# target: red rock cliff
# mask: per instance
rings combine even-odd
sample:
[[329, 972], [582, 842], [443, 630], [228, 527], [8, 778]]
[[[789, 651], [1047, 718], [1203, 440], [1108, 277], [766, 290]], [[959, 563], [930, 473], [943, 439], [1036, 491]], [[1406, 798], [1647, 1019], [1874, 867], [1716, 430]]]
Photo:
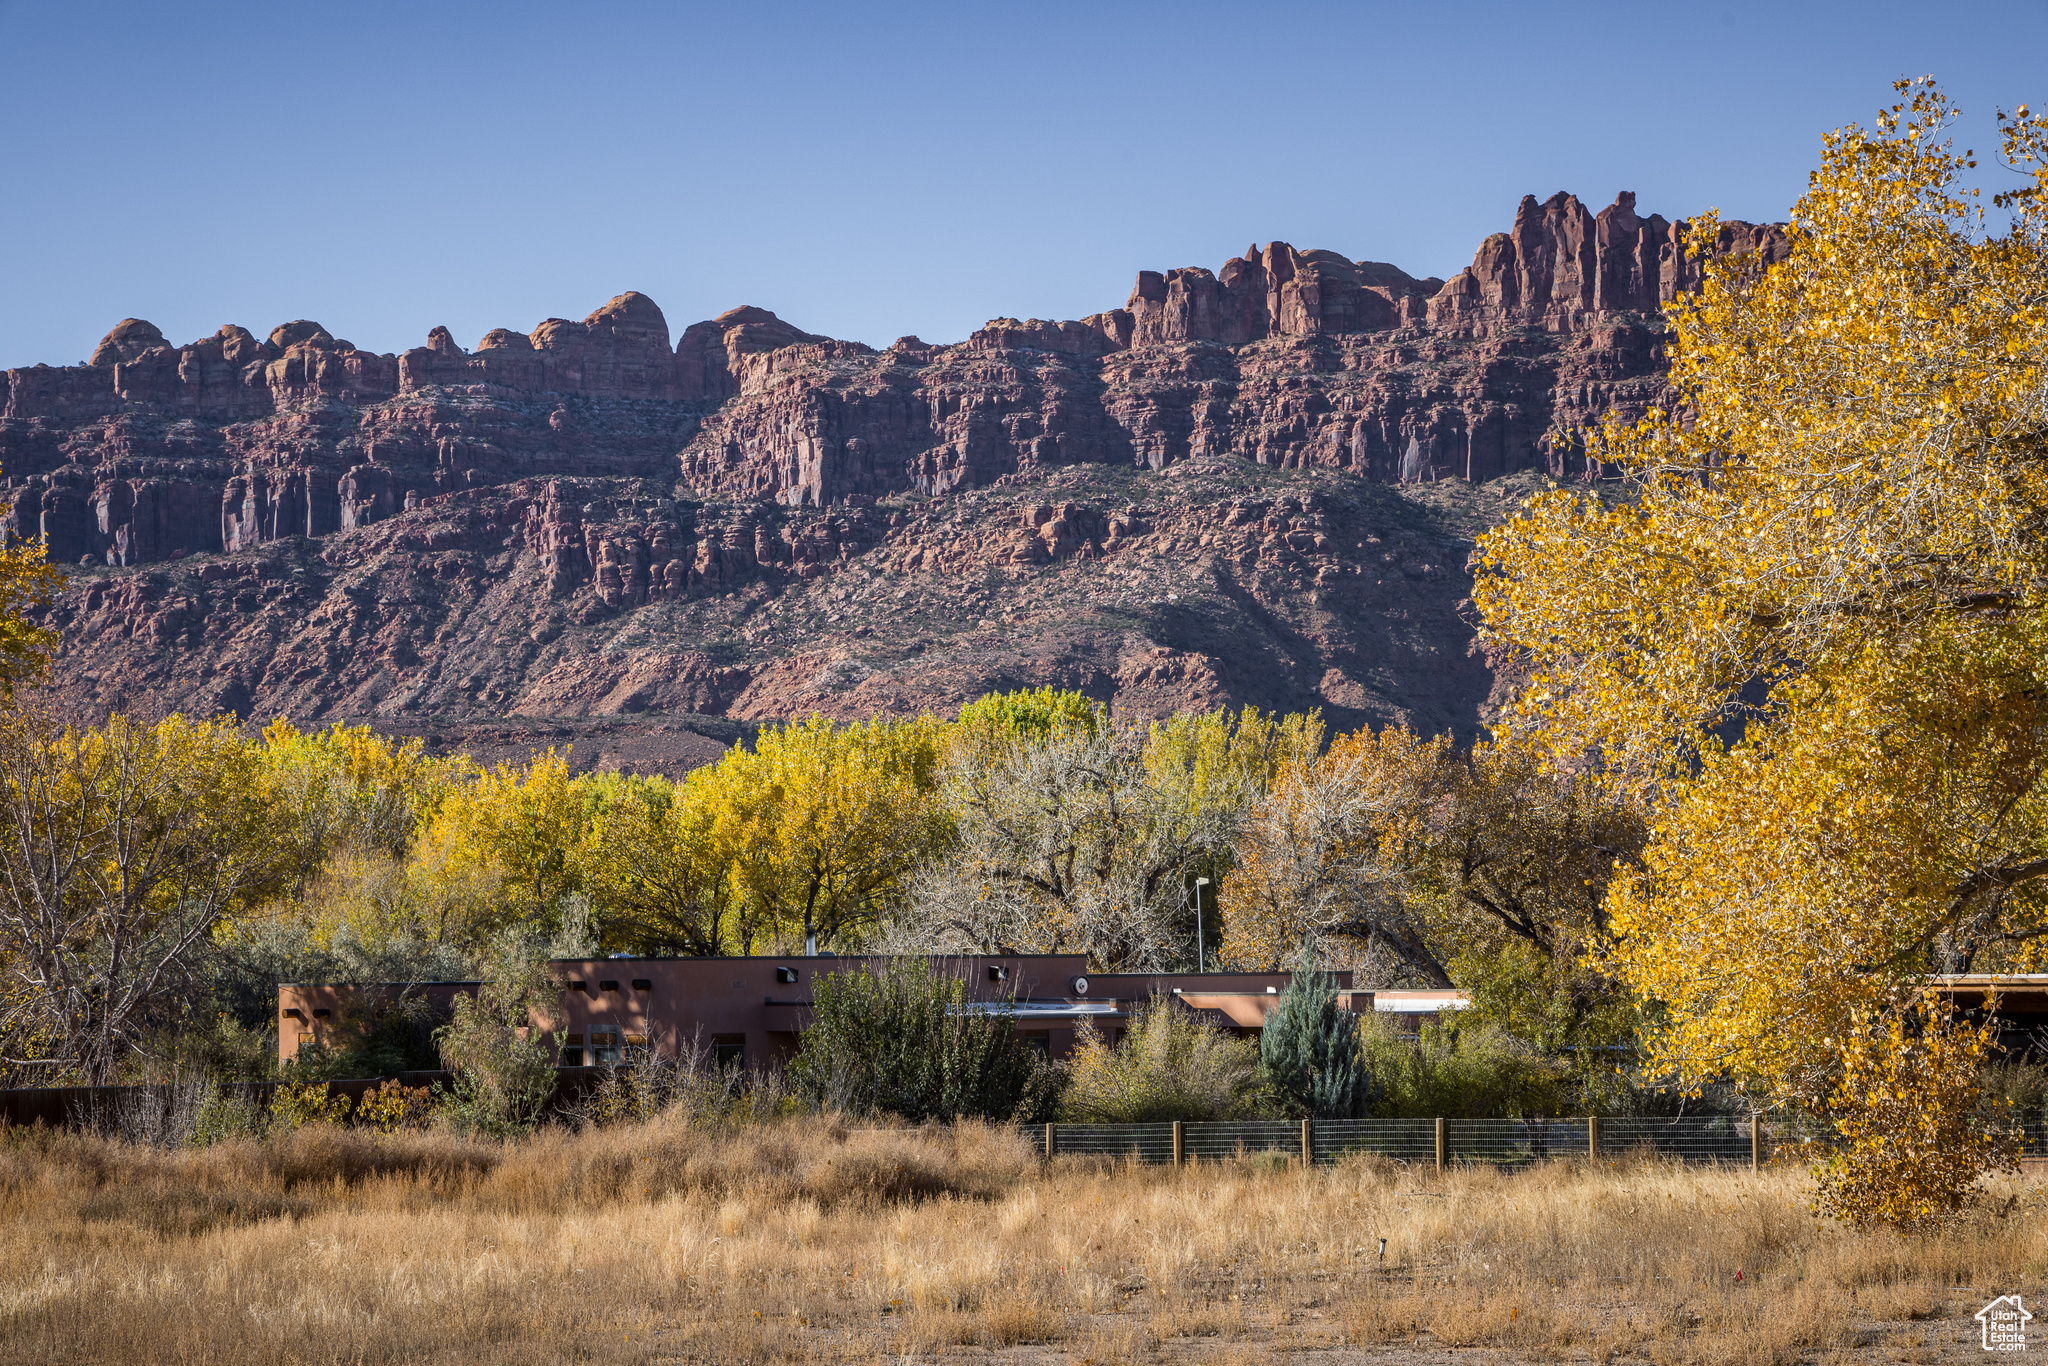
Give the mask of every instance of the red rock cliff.
[[[1580, 426], [1667, 400], [1659, 305], [1698, 283], [1682, 224], [1638, 216], [1628, 193], [1596, 215], [1568, 195], [1529, 200], [1450, 282], [1276, 241], [1210, 270], [1142, 272], [1124, 306], [1072, 321], [1000, 318], [953, 346], [904, 337], [885, 349], [809, 334], [751, 305], [687, 327], [676, 343], [652, 299], [623, 293], [579, 322], [549, 318], [527, 334], [494, 329], [466, 352], [444, 327], [401, 356], [368, 353], [302, 319], [259, 338], [236, 325], [179, 347], [142, 319], [119, 322], [82, 367], [13, 369], [0, 389], [0, 462], [12, 531], [47, 536], [54, 559], [82, 568], [50, 616], [66, 637], [58, 682], [89, 706], [503, 720], [669, 710], [743, 717], [944, 707], [990, 687], [1058, 682], [1149, 713], [1226, 701], [1320, 707], [1343, 724], [1408, 716], [1430, 728], [1472, 725], [1492, 683], [1461, 616], [1474, 518], [1499, 515], [1496, 492], [1386, 486], [1489, 480], [1523, 471], [1590, 477], [1570, 437]], [[1729, 223], [1715, 249], [1780, 257], [1779, 228]]]

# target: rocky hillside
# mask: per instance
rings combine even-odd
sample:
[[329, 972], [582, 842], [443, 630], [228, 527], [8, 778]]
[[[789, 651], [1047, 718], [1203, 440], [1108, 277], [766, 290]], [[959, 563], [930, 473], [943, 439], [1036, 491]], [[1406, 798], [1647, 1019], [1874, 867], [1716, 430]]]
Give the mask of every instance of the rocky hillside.
[[[362, 718], [485, 751], [574, 742], [580, 760], [665, 768], [701, 760], [745, 722], [818, 710], [837, 715], [950, 707], [991, 687], [1050, 682], [1082, 688], [1138, 715], [1229, 701], [1326, 709], [1339, 726], [1400, 717], [1430, 729], [1474, 727], [1493, 684], [1463, 612], [1471, 537], [1544, 477], [1592, 477], [1569, 434], [1610, 412], [1639, 413], [1664, 392], [1659, 305], [1697, 280], [1676, 224], [1638, 217], [1627, 193], [1596, 216], [1568, 195], [1533, 201], [1449, 283], [1277, 242], [1211, 271], [1142, 272], [1125, 307], [1069, 322], [999, 319], [955, 346], [904, 338], [884, 350], [809, 334], [750, 306], [671, 334], [654, 302], [629, 292], [584, 319], [489, 333], [466, 353], [443, 328], [401, 357], [363, 352], [311, 322], [285, 323], [263, 340], [236, 326], [178, 348], [140, 319], [117, 325], [85, 366], [7, 371], [0, 443], [12, 531], [43, 536], [73, 576], [51, 619], [65, 632], [57, 685], [93, 709], [222, 709], [311, 720]], [[1777, 228], [1728, 224], [1722, 250], [1780, 252]]]

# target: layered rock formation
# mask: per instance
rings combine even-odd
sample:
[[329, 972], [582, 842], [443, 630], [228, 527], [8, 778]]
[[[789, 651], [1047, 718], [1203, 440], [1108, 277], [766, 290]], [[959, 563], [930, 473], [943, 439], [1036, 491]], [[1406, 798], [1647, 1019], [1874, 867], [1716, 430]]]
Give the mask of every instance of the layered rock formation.
[[1341, 727], [1402, 718], [1429, 730], [1472, 729], [1493, 683], [1462, 618], [1471, 535], [1526, 483], [1478, 490], [1454, 481], [1404, 491], [1331, 471], [1260, 471], [1236, 461], [1200, 458], [1155, 475], [1078, 465], [937, 501], [906, 496], [832, 510], [673, 498], [651, 480], [537, 479], [431, 498], [409, 513], [355, 531], [133, 570], [82, 571], [50, 615], [65, 640], [59, 675], [85, 708], [228, 710], [265, 717], [382, 719], [406, 728], [563, 742], [605, 717], [638, 727], [683, 720], [666, 743], [686, 747], [707, 718], [752, 722], [816, 711], [842, 717], [948, 709], [991, 689], [1050, 684], [1081, 689], [1138, 716], [1245, 701], [1289, 710], [1319, 705]]
[[[265, 713], [493, 718], [658, 712], [755, 717], [816, 704], [839, 710], [941, 703], [1012, 678], [1068, 677], [1142, 710], [1210, 698], [1322, 704], [1356, 716], [1415, 715], [1470, 725], [1485, 671], [1446, 667], [1435, 701], [1405, 682], [1418, 668], [1341, 642], [1420, 594], [1434, 602], [1435, 655], [1463, 659], [1462, 555], [1432, 552], [1430, 579], [1401, 575], [1370, 609], [1336, 591], [1385, 565], [1367, 542], [1415, 513], [1418, 495], [1324, 527], [1303, 509], [1249, 537], [1245, 480], [1309, 479], [1326, 509], [1366, 497], [1364, 487], [1590, 474], [1570, 434], [1613, 412], [1629, 417], [1665, 397], [1658, 306], [1698, 283], [1682, 223], [1638, 217], [1626, 193], [1597, 215], [1568, 195], [1529, 200], [1450, 282], [1276, 242], [1210, 270], [1142, 271], [1125, 306], [1073, 321], [998, 319], [955, 346], [904, 338], [885, 349], [813, 335], [749, 306], [671, 334], [654, 301], [628, 292], [586, 317], [488, 333], [467, 353], [443, 327], [402, 356], [368, 353], [302, 319], [258, 337], [237, 325], [181, 347], [136, 318], [114, 327], [85, 366], [6, 371], [0, 442], [12, 532], [46, 537], [54, 559], [84, 568], [53, 616], [67, 631], [63, 684], [100, 706], [222, 706]], [[1046, 667], [932, 665], [984, 627], [983, 589], [1027, 616], [1040, 584], [1146, 569], [1161, 554], [1210, 566], [1187, 594], [1292, 661], [1277, 673], [1186, 663], [1119, 589], [1097, 603], [1115, 636], [1045, 638]], [[744, 632], [841, 581], [924, 583], [962, 603], [906, 670], [838, 663], [884, 626], [891, 600], [802, 616], [811, 635]], [[1724, 224], [1716, 249], [1770, 261], [1783, 253], [1778, 228]], [[1015, 504], [988, 524], [960, 513], [972, 490], [997, 488]], [[899, 680], [894, 689], [811, 684], [836, 669]], [[1129, 651], [1148, 639], [1168, 662], [1131, 666]], [[1323, 604], [1296, 621], [1295, 590]]]
[[459, 350], [444, 327], [402, 357], [363, 352], [310, 320], [282, 324], [263, 341], [233, 324], [202, 340], [175, 349], [146, 321], [126, 319], [104, 338], [87, 366], [8, 370], [0, 422], [0, 463], [12, 502], [7, 527], [17, 534], [45, 536], [57, 560], [132, 565], [206, 551], [235, 551], [287, 536], [320, 536], [370, 524], [433, 495], [562, 471], [633, 476], [665, 473], [708, 407], [680, 399], [666, 321], [652, 300], [629, 292], [579, 322], [549, 318], [527, 336], [494, 330], [472, 356]]
[[[910, 489], [938, 495], [1023, 470], [1083, 462], [1158, 468], [1193, 455], [1232, 454], [1269, 466], [1342, 468], [1375, 480], [1483, 479], [1534, 467], [1558, 476], [1598, 474], [1575, 459], [1573, 433], [1613, 412], [1631, 418], [1663, 397], [1660, 305], [1696, 285], [1703, 262], [1686, 254], [1687, 223], [1637, 217], [1630, 192], [1596, 216], [1570, 195], [1521, 202], [1512, 232], [1492, 236], [1454, 280], [1415, 279], [1394, 266], [1273, 243], [1222, 266], [1140, 273], [1126, 307], [1074, 322], [998, 319], [958, 347], [930, 348], [909, 337], [881, 353], [815, 338], [793, 339], [764, 354], [739, 338], [759, 324], [728, 327], [726, 379], [702, 391], [724, 402], [683, 454], [685, 480], [703, 494], [762, 494], [815, 506]], [[1775, 261], [1785, 247], [1778, 227], [1723, 224], [1717, 249]]]

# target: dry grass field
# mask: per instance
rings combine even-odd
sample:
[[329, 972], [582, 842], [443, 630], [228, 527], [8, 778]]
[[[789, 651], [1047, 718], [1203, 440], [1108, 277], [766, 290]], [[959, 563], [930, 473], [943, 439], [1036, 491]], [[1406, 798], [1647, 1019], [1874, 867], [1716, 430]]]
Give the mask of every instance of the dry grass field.
[[1806, 1211], [1803, 1175], [1561, 1161], [1518, 1174], [1416, 1171], [1368, 1159], [1305, 1172], [1268, 1159], [1155, 1169], [1063, 1158], [1046, 1166], [1012, 1133], [990, 1129], [858, 1131], [820, 1119], [719, 1131], [666, 1121], [586, 1132], [552, 1131], [511, 1147], [311, 1126], [272, 1141], [169, 1152], [17, 1129], [0, 1153], [0, 1361], [62, 1363], [906, 1362], [954, 1359], [1105, 1366], [1116, 1362], [1647, 1361], [1652, 1362], [1949, 1361], [1981, 1358], [1971, 1314], [1996, 1293], [2040, 1291], [2048, 1259], [2048, 1210], [2037, 1185], [1998, 1184], [1985, 1208], [1939, 1233], [1912, 1238], [1824, 1226]]

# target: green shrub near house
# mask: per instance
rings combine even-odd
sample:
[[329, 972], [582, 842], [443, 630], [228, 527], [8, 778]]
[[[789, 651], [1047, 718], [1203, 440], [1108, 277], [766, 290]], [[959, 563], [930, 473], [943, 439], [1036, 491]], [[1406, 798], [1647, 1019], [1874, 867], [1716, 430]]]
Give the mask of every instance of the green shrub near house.
[[1061, 1074], [1016, 1032], [1009, 1002], [970, 1002], [963, 978], [936, 970], [927, 959], [900, 959], [873, 971], [830, 972], [815, 981], [811, 1018], [787, 1074], [791, 1092], [812, 1107], [858, 1114], [892, 1113], [913, 1122], [972, 1116], [998, 1121], [1040, 1119], [1053, 1109]]

